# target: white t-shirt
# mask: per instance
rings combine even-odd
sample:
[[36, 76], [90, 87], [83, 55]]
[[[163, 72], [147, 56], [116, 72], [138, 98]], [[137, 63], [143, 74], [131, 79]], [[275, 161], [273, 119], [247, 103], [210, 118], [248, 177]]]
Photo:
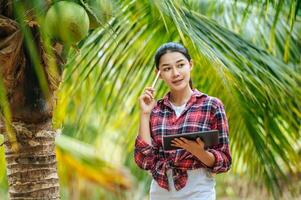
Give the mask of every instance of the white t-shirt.
[[177, 117], [179, 117], [181, 113], [182, 113], [186, 106], [186, 103], [184, 103], [184, 104], [180, 106], [176, 106], [172, 103], [170, 102], [172, 107], [175, 112]]

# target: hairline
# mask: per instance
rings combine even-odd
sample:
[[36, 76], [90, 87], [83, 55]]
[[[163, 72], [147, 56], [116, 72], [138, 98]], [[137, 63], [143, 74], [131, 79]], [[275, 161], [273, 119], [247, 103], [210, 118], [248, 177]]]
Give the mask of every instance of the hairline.
[[[178, 49], [172, 48], [170, 49], [168, 49], [161, 54], [158, 59], [159, 63], [158, 61], [158, 67], [156, 64], [155, 66], [158, 70], [160, 65], [160, 63], [159, 65], [161, 57], [166, 54], [169, 53], [177, 52], [183, 55], [188, 61], [189, 62], [191, 61], [191, 57], [190, 59], [187, 58], [191, 56], [189, 54], [185, 55], [185, 53]], [[184, 50], [188, 51], [185, 49], [184, 49]]]

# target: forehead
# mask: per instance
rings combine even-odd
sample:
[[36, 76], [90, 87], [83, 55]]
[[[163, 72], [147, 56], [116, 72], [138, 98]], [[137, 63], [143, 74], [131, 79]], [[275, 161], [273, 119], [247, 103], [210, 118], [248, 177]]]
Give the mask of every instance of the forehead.
[[188, 61], [187, 59], [182, 53], [178, 52], [168, 52], [161, 56], [159, 63], [159, 66], [164, 65], [175, 64], [177, 61], [182, 60]]

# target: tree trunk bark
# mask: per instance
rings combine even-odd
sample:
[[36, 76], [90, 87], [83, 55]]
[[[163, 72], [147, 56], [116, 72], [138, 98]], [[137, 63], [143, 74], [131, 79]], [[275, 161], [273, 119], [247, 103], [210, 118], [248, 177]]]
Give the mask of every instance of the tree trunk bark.
[[[5, 129], [4, 120], [1, 115], [0, 124], [0, 134], [3, 134], [5, 139], [5, 154], [7, 165], [7, 172], [9, 187], [9, 198], [13, 200], [16, 199], [60, 199], [59, 192], [59, 182], [57, 172], [55, 150], [55, 132], [51, 127], [51, 123], [53, 107], [55, 103], [55, 91], [60, 81], [60, 74], [51, 73], [50, 65], [49, 59], [56, 59], [58, 66], [61, 66], [60, 57], [60, 52], [53, 46], [55, 58], [51, 57], [44, 50], [39, 30], [39, 25], [35, 23], [29, 23], [28, 26], [33, 39], [31, 42], [36, 48], [37, 59], [43, 69], [47, 82], [49, 95], [45, 97], [42, 92], [35, 70], [32, 55], [32, 50], [25, 45], [23, 33], [18, 23], [14, 20], [13, 11], [13, 3], [18, 1], [6, 0], [0, 0], [0, 77], [4, 85], [9, 109], [11, 113], [11, 125], [15, 134], [16, 141], [12, 141]], [[13, 150], [12, 144], [17, 144], [19, 149], [18, 151]]]
[[42, 124], [27, 124], [19, 122], [14, 122], [12, 125], [16, 135], [19, 148], [19, 152], [13, 152], [9, 141], [8, 143], [5, 137], [5, 154], [7, 165], [7, 172], [9, 187], [9, 198], [13, 200], [22, 199], [60, 199], [59, 192], [59, 182], [57, 172], [55, 150], [55, 146], [54, 142], [56, 133], [51, 127], [51, 122], [49, 121]]

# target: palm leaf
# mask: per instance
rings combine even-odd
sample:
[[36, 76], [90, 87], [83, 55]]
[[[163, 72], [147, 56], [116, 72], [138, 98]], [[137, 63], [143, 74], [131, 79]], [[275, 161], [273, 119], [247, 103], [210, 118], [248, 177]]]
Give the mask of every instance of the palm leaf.
[[89, 180], [114, 193], [120, 192], [120, 190], [127, 190], [131, 188], [133, 179], [128, 171], [124, 168], [113, 166], [112, 164], [105, 161], [101, 158], [101, 154], [97, 154], [97, 150], [90, 145], [81, 142], [66, 136], [62, 135], [57, 138], [56, 143], [57, 147], [56, 151], [59, 162], [63, 163], [68, 169], [76, 172], [82, 177]]
[[[6, 162], [4, 156], [4, 146], [0, 146], [0, 167], [1, 165], [0, 172], [0, 186], [1, 184], [0, 195], [2, 192], [4, 197], [4, 195], [8, 189], [8, 185], [6, 173], [6, 168], [1, 166], [6, 166]], [[4, 139], [3, 139], [0, 134], [0, 144], [2, 143]]]

